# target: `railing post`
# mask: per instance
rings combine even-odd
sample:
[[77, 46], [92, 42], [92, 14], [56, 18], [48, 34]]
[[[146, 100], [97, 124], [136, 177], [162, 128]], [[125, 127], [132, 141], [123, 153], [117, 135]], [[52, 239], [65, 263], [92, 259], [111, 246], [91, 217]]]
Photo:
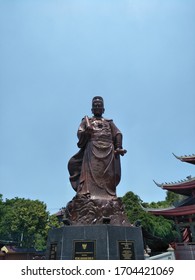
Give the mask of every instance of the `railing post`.
[[171, 259], [174, 260], [175, 260], [175, 256], [174, 249], [172, 248], [170, 244], [169, 245], [169, 246], [167, 250], [167, 253], [168, 251], [171, 255]]
[[145, 260], [147, 260], [151, 257], [150, 256], [146, 251], [145, 249], [144, 251], [144, 256]]

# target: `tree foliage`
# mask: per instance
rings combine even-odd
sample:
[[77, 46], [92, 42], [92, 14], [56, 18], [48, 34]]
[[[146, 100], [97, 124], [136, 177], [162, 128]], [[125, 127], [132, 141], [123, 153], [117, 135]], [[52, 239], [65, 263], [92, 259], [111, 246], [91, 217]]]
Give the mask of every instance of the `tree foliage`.
[[[161, 216], [156, 216], [148, 212], [143, 208], [148, 207], [154, 206], [154, 202], [150, 204], [146, 203], [143, 203], [139, 196], [136, 195], [132, 192], [127, 192], [122, 199], [125, 206], [126, 213], [130, 222], [134, 224], [136, 220], [141, 220], [141, 224], [144, 229], [150, 234], [157, 237], [161, 238], [162, 240], [161, 244], [156, 242], [152, 242], [152, 240], [148, 240], [148, 243], [149, 247], [153, 248], [153, 250], [162, 250], [162, 247], [166, 247], [169, 243], [173, 242], [177, 235], [177, 233], [175, 229], [174, 222], [165, 218]], [[166, 202], [164, 205], [162, 202], [158, 203], [155, 204], [155, 208], [159, 208], [165, 205], [171, 205]]]
[[0, 220], [0, 239], [14, 242], [17, 246], [26, 247], [34, 247], [39, 250], [44, 249], [46, 245], [47, 234], [51, 224], [57, 225], [57, 218], [51, 217], [46, 209], [46, 204], [38, 200], [33, 200], [21, 198], [6, 199], [5, 203], [2, 200], [2, 195], [0, 201], [0, 210], [2, 214]]
[[186, 198], [186, 196], [176, 193], [169, 191], [166, 192], [166, 196], [165, 201], [170, 205], [168, 206], [175, 205], [181, 201]]
[[167, 208], [171, 206], [177, 205], [179, 202], [185, 198], [184, 196], [170, 191], [167, 191], [166, 194], [165, 200], [156, 202], [147, 203], [143, 203], [143, 206], [147, 208]]

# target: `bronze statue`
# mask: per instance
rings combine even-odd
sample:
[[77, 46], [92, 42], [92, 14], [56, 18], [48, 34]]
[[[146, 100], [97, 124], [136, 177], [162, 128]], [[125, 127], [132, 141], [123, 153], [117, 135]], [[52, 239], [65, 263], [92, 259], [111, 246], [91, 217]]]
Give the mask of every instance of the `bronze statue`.
[[77, 133], [79, 141], [77, 145], [81, 150], [71, 158], [68, 164], [68, 168], [70, 175], [70, 181], [74, 189], [78, 195], [84, 195], [92, 199], [114, 199], [116, 196], [116, 186], [119, 184], [121, 176], [120, 159], [119, 155], [123, 155], [127, 152], [122, 147], [122, 134], [111, 119], [106, 119], [102, 117], [105, 110], [103, 98], [99, 96], [95, 96], [92, 101], [92, 109], [93, 116], [89, 118], [86, 115], [82, 120]]
[[123, 156], [126, 152], [122, 146], [122, 134], [111, 119], [106, 119], [102, 116], [105, 110], [103, 98], [99, 96], [95, 96], [92, 101], [92, 117], [84, 116], [78, 129], [77, 135], [79, 140], [77, 144], [80, 149], [78, 153], [71, 158], [68, 163], [68, 168], [70, 176], [70, 181], [73, 188], [76, 192], [76, 196], [67, 204], [65, 216], [70, 222], [72, 224], [88, 224], [101, 223], [104, 221], [114, 224], [128, 224], [127, 218], [124, 212], [124, 208], [121, 200], [116, 195], [116, 188], [120, 181], [121, 177], [120, 155]]

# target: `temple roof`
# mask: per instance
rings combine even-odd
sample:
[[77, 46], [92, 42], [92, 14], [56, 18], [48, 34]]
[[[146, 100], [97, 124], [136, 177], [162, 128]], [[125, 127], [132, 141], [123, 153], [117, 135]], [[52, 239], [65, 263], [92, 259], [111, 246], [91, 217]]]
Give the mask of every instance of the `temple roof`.
[[195, 195], [195, 177], [187, 176], [186, 179], [179, 181], [175, 182], [171, 182], [167, 183], [168, 182], [162, 183], [160, 184], [154, 181], [156, 185], [162, 188], [163, 189], [177, 193], [183, 195], [188, 196]]
[[195, 154], [190, 155], [178, 156], [176, 156], [173, 152], [173, 154], [175, 157], [183, 162], [194, 164], [195, 164]]
[[[184, 220], [184, 216], [185, 217], [190, 215], [193, 220], [195, 220], [195, 177], [187, 176], [186, 179], [175, 182], [171, 182], [167, 183], [167, 182], [159, 184], [154, 181], [156, 185], [168, 191], [174, 192], [188, 197], [177, 204], [177, 206], [173, 206], [168, 208], [160, 209], [154, 209], [148, 208], [144, 210], [148, 212], [155, 215], [160, 215], [165, 217], [166, 218], [170, 218], [177, 217], [177, 220]], [[176, 158], [184, 162], [195, 164], [195, 154], [182, 156], [177, 156], [173, 154]]]
[[151, 208], [145, 209], [146, 211], [155, 215], [160, 215], [166, 217], [182, 216], [191, 215], [195, 214], [195, 205], [190, 205], [186, 206], [178, 207], [173, 207], [162, 209], [149, 209]]
[[12, 246], [8, 246], [10, 245], [6, 246], [6, 245], [4, 246], [0, 249], [0, 251], [7, 253], [35, 253], [37, 252], [35, 248], [23, 248]]
[[186, 216], [192, 215], [192, 216], [195, 221], [195, 197], [189, 197], [177, 203], [177, 205], [175, 205], [165, 208], [146, 208], [141, 205], [141, 206], [143, 209], [145, 211], [157, 216], [165, 216], [163, 217], [168, 218], [173, 219], [171, 218], [175, 217], [179, 218], [182, 221], [184, 221]]

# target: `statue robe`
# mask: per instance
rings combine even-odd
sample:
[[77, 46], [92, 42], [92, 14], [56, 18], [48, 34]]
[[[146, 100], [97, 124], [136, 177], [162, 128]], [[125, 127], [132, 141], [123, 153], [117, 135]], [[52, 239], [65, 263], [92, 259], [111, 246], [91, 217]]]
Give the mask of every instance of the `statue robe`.
[[113, 199], [116, 195], [116, 186], [119, 184], [121, 176], [120, 158], [121, 157], [114, 152], [117, 147], [122, 147], [122, 135], [119, 129], [115, 125], [112, 120], [101, 118], [92, 117], [89, 120], [92, 131], [89, 135], [86, 130], [86, 118], [83, 119], [79, 127], [77, 135], [79, 139], [78, 146], [80, 148], [79, 152], [70, 159], [68, 164], [68, 168], [70, 175], [70, 181], [74, 189], [78, 195], [85, 195], [92, 199]]

